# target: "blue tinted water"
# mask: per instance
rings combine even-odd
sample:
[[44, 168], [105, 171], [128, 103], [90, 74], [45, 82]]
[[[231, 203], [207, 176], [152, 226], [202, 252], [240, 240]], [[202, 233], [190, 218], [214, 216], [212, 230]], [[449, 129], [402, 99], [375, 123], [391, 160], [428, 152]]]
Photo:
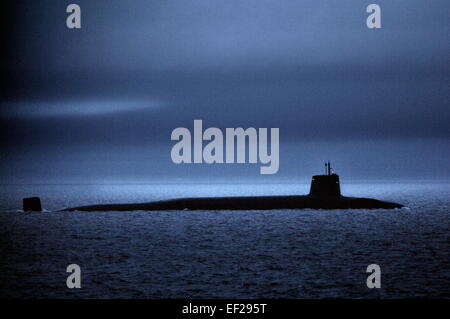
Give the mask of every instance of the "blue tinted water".
[[[309, 186], [288, 184], [258, 185], [155, 184], [147, 185], [32, 185], [0, 186], [0, 296], [34, 298], [49, 297], [80, 298], [208, 298], [221, 297], [238, 298], [271, 297], [302, 298], [331, 297], [371, 298], [378, 297], [450, 297], [450, 184], [346, 184], [342, 186], [344, 195], [372, 197], [404, 204], [409, 207], [397, 210], [329, 210], [216, 211], [98, 212], [52, 212], [60, 208], [95, 203], [136, 202], [187, 196], [306, 194]], [[66, 266], [73, 263], [80, 265], [82, 272], [82, 288], [77, 290], [66, 288]], [[366, 285], [366, 266], [374, 263], [380, 265], [382, 273], [382, 289], [368, 289]], [[21, 213], [21, 197], [41, 196], [46, 213]]]

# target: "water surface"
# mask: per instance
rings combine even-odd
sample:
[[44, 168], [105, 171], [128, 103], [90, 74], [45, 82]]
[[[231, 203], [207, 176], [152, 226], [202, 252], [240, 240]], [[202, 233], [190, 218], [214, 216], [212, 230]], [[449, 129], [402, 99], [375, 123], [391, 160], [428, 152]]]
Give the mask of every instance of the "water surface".
[[[187, 196], [268, 195], [290, 195], [307, 193], [309, 185], [277, 184], [270, 185], [232, 184], [209, 185], [205, 184], [91, 185], [0, 185], [0, 254], [0, 296], [32, 298], [213, 298], [218, 297], [241, 298], [299, 298], [348, 297], [353, 298], [450, 297], [450, 223], [450, 184], [392, 184], [343, 184], [343, 193], [349, 196], [363, 196], [402, 203], [408, 208], [392, 210], [304, 210], [236, 211], [80, 212], [54, 212], [60, 208], [95, 203], [136, 202]], [[66, 266], [73, 263], [80, 265], [82, 272], [82, 289], [71, 290], [66, 287]], [[375, 263], [382, 267], [382, 289], [366, 288], [366, 266]], [[21, 197], [39, 195], [47, 212], [39, 213], [21, 212]]]

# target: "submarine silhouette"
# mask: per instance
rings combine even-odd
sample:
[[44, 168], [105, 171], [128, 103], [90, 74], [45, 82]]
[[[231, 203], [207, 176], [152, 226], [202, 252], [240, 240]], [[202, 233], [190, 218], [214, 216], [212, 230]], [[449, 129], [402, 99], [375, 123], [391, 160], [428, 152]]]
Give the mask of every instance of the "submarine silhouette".
[[303, 209], [307, 208], [314, 209], [385, 209], [403, 208], [403, 205], [396, 203], [367, 198], [346, 197], [341, 195], [339, 176], [333, 172], [329, 160], [325, 165], [326, 174], [322, 175], [316, 175], [312, 177], [309, 195], [271, 196], [220, 197], [183, 198], [157, 201], [153, 202], [121, 204], [108, 204], [81, 206], [63, 209], [62, 211], [124, 211], [141, 210], [145, 211], [166, 210], [262, 210], [285, 209]]

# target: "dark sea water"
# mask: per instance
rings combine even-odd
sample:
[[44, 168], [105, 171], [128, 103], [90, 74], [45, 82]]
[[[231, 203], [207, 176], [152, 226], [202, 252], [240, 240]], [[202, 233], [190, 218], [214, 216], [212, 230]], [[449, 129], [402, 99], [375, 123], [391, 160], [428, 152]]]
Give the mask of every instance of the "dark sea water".
[[[276, 184], [272, 185], [196, 185], [192, 184], [112, 185], [42, 185], [0, 186], [0, 297], [51, 298], [268, 298], [342, 298], [450, 297], [450, 184], [398, 184], [348, 184], [342, 186], [344, 195], [372, 197], [404, 204], [407, 208], [392, 210], [296, 210], [250, 211], [72, 212], [53, 212], [61, 208], [94, 203], [139, 202], [185, 196], [306, 194], [309, 185]], [[21, 213], [21, 198], [33, 195], [41, 196], [46, 213]], [[67, 289], [66, 284], [66, 266], [74, 263], [81, 267], [82, 289]], [[366, 284], [368, 264], [378, 264], [381, 268], [381, 289], [368, 289]]]

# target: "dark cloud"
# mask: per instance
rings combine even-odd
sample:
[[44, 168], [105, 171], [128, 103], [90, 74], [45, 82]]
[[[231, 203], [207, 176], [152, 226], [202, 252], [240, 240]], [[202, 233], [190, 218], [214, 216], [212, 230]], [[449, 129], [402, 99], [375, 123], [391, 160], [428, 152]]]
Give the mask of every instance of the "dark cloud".
[[[0, 123], [1, 145], [6, 155], [1, 166], [29, 167], [33, 157], [39, 155], [40, 163], [62, 158], [57, 167], [63, 167], [73, 153], [90, 156], [101, 150], [111, 161], [126, 162], [121, 153], [123, 149], [132, 150], [134, 163], [148, 156], [161, 161], [144, 170], [147, 176], [156, 171], [171, 175], [174, 169], [167, 155], [171, 145], [170, 132], [178, 126], [191, 127], [194, 119], [203, 119], [205, 126], [228, 127], [280, 127], [281, 141], [305, 162], [298, 147], [311, 142], [324, 145], [319, 153], [347, 160], [349, 148], [342, 145], [348, 141], [385, 141], [386, 149], [380, 148], [377, 157], [366, 148], [364, 159], [381, 168], [389, 158], [399, 159], [388, 145], [393, 140], [408, 147], [402, 156], [411, 156], [409, 141], [416, 140], [418, 149], [427, 149], [428, 162], [437, 163], [446, 154], [442, 147], [449, 141], [449, 48], [448, 1], [434, 1], [432, 6], [424, 1], [378, 1], [382, 9], [382, 30], [368, 30], [365, 25], [367, 3], [359, 1], [193, 1], [79, 1], [82, 12], [82, 30], [68, 30], [65, 26], [65, 3], [50, 1], [4, 4], [2, 38], [5, 45], [1, 60], [2, 76]], [[409, 166], [433, 177], [434, 168], [426, 168], [415, 162]], [[118, 176], [128, 176], [127, 166], [117, 164]], [[431, 152], [424, 139], [437, 148]], [[336, 151], [328, 155], [327, 147]]]

